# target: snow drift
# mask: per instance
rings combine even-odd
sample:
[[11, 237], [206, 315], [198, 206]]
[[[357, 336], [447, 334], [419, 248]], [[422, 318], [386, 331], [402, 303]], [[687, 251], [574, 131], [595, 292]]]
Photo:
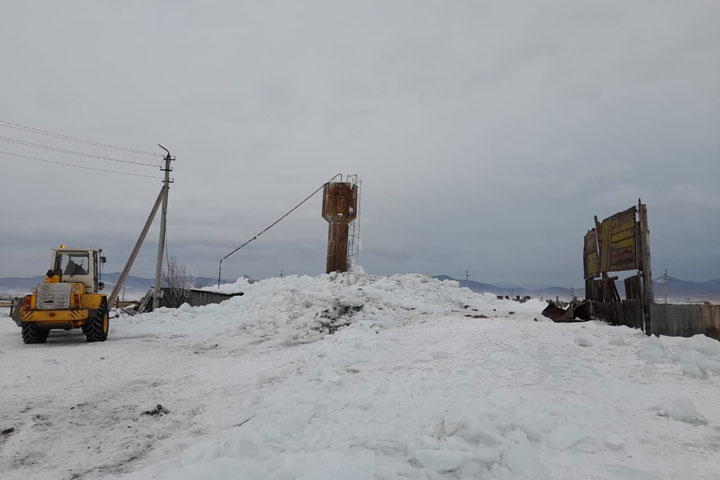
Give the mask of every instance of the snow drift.
[[[421, 275], [375, 276], [351, 273], [316, 277], [296, 276], [222, 286], [223, 291], [241, 290], [246, 294], [217, 305], [164, 310], [114, 321], [109, 342], [99, 346], [76, 342], [70, 332], [51, 336], [47, 345], [27, 349], [21, 345], [18, 333], [7, 326], [0, 330], [3, 362], [22, 365], [0, 379], [2, 391], [12, 393], [1, 405], [4, 420], [15, 432], [0, 439], [0, 462], [11, 466], [3, 478], [57, 478], [58, 471], [67, 477], [145, 479], [242, 479], [541, 478], [713, 478], [718, 466], [720, 408], [715, 363], [719, 352], [711, 339], [648, 339], [639, 331], [597, 323], [555, 324], [538, 316], [545, 304], [536, 300], [523, 304], [474, 293], [452, 281], [437, 281]], [[700, 375], [687, 374], [686, 365], [698, 367]]]

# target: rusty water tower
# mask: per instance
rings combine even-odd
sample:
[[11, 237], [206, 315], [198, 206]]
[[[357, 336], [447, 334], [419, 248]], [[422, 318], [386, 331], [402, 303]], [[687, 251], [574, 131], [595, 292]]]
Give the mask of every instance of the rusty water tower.
[[346, 272], [348, 268], [348, 248], [349, 226], [357, 216], [358, 191], [358, 183], [342, 182], [328, 182], [324, 187], [322, 207], [322, 215], [329, 223], [327, 259], [326, 266], [326, 274], [335, 271]]

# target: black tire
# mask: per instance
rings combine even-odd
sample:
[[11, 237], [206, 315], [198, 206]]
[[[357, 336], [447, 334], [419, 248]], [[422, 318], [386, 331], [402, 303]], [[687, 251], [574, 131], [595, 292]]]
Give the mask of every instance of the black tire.
[[99, 309], [94, 312], [86, 321], [82, 328], [88, 342], [104, 342], [107, 338], [109, 327], [109, 317], [106, 299], [103, 299]]
[[45, 343], [47, 338], [49, 334], [49, 329], [44, 328], [40, 327], [34, 323], [28, 322], [24, 322], [22, 325], [22, 338], [24, 343], [27, 344]]

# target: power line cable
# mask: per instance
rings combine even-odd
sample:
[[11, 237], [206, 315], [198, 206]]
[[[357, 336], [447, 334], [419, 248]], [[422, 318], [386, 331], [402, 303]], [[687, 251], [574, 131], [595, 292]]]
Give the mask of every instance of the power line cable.
[[123, 151], [131, 153], [154, 156], [163, 156], [162, 154], [140, 150], [122, 146], [107, 144], [70, 136], [46, 130], [36, 128], [2, 120], [0, 120], [0, 126], [11, 128], [41, 135], [49, 136], [55, 138], [91, 145], [99, 147]]
[[35, 143], [7, 137], [0, 136], [0, 141], [42, 149], [57, 152], [63, 153], [104, 160], [122, 163], [154, 167], [160, 167], [160, 164], [152, 164], [118, 159], [69, 150], [59, 148]]
[[276, 225], [281, 221], [306, 202], [321, 190], [323, 189], [326, 184], [332, 181], [339, 176], [342, 177], [341, 173], [336, 175], [322, 185], [300, 202], [273, 223], [244, 243], [220, 259], [219, 265], [218, 282], [218, 287], [220, 283], [222, 263], [223, 261], [256, 239], [264, 233]]
[[27, 159], [40, 162], [84, 169], [108, 173], [112, 173], [124, 175], [157, 179], [161, 179], [160, 177], [148, 175], [125, 172], [91, 167], [48, 160], [30, 156], [8, 152], [0, 151], [1, 154]]

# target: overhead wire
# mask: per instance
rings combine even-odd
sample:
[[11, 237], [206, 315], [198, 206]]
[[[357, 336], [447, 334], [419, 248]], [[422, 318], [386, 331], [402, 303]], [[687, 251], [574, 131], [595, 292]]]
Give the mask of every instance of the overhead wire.
[[160, 167], [160, 165], [119, 159], [69, 150], [21, 140], [8, 137], [0, 136], [0, 141], [46, 150], [56, 152], [86, 157], [121, 163], [154, 167]]
[[161, 179], [161, 177], [149, 175], [104, 169], [69, 163], [59, 162], [26, 155], [8, 152], [0, 150], [0, 154], [41, 162], [58, 165], [83, 169], [108, 173], [121, 174], [121, 175], [141, 177], [157, 179]]
[[220, 259], [219, 265], [218, 282], [218, 286], [220, 286], [222, 262], [229, 257], [253, 241], [276, 225], [285, 218], [306, 202], [321, 190], [324, 188], [327, 183], [331, 182], [342, 174], [337, 174], [325, 183], [324, 183], [309, 195], [278, 219], [263, 230], [242, 244]]
[[98, 142], [62, 134], [59, 133], [20, 124], [3, 120], [0, 119], [0, 126], [11, 128], [27, 132], [51, 137], [64, 140], [77, 142], [102, 148], [117, 150], [136, 154], [154, 156], [163, 156], [162, 154], [121, 146]]

